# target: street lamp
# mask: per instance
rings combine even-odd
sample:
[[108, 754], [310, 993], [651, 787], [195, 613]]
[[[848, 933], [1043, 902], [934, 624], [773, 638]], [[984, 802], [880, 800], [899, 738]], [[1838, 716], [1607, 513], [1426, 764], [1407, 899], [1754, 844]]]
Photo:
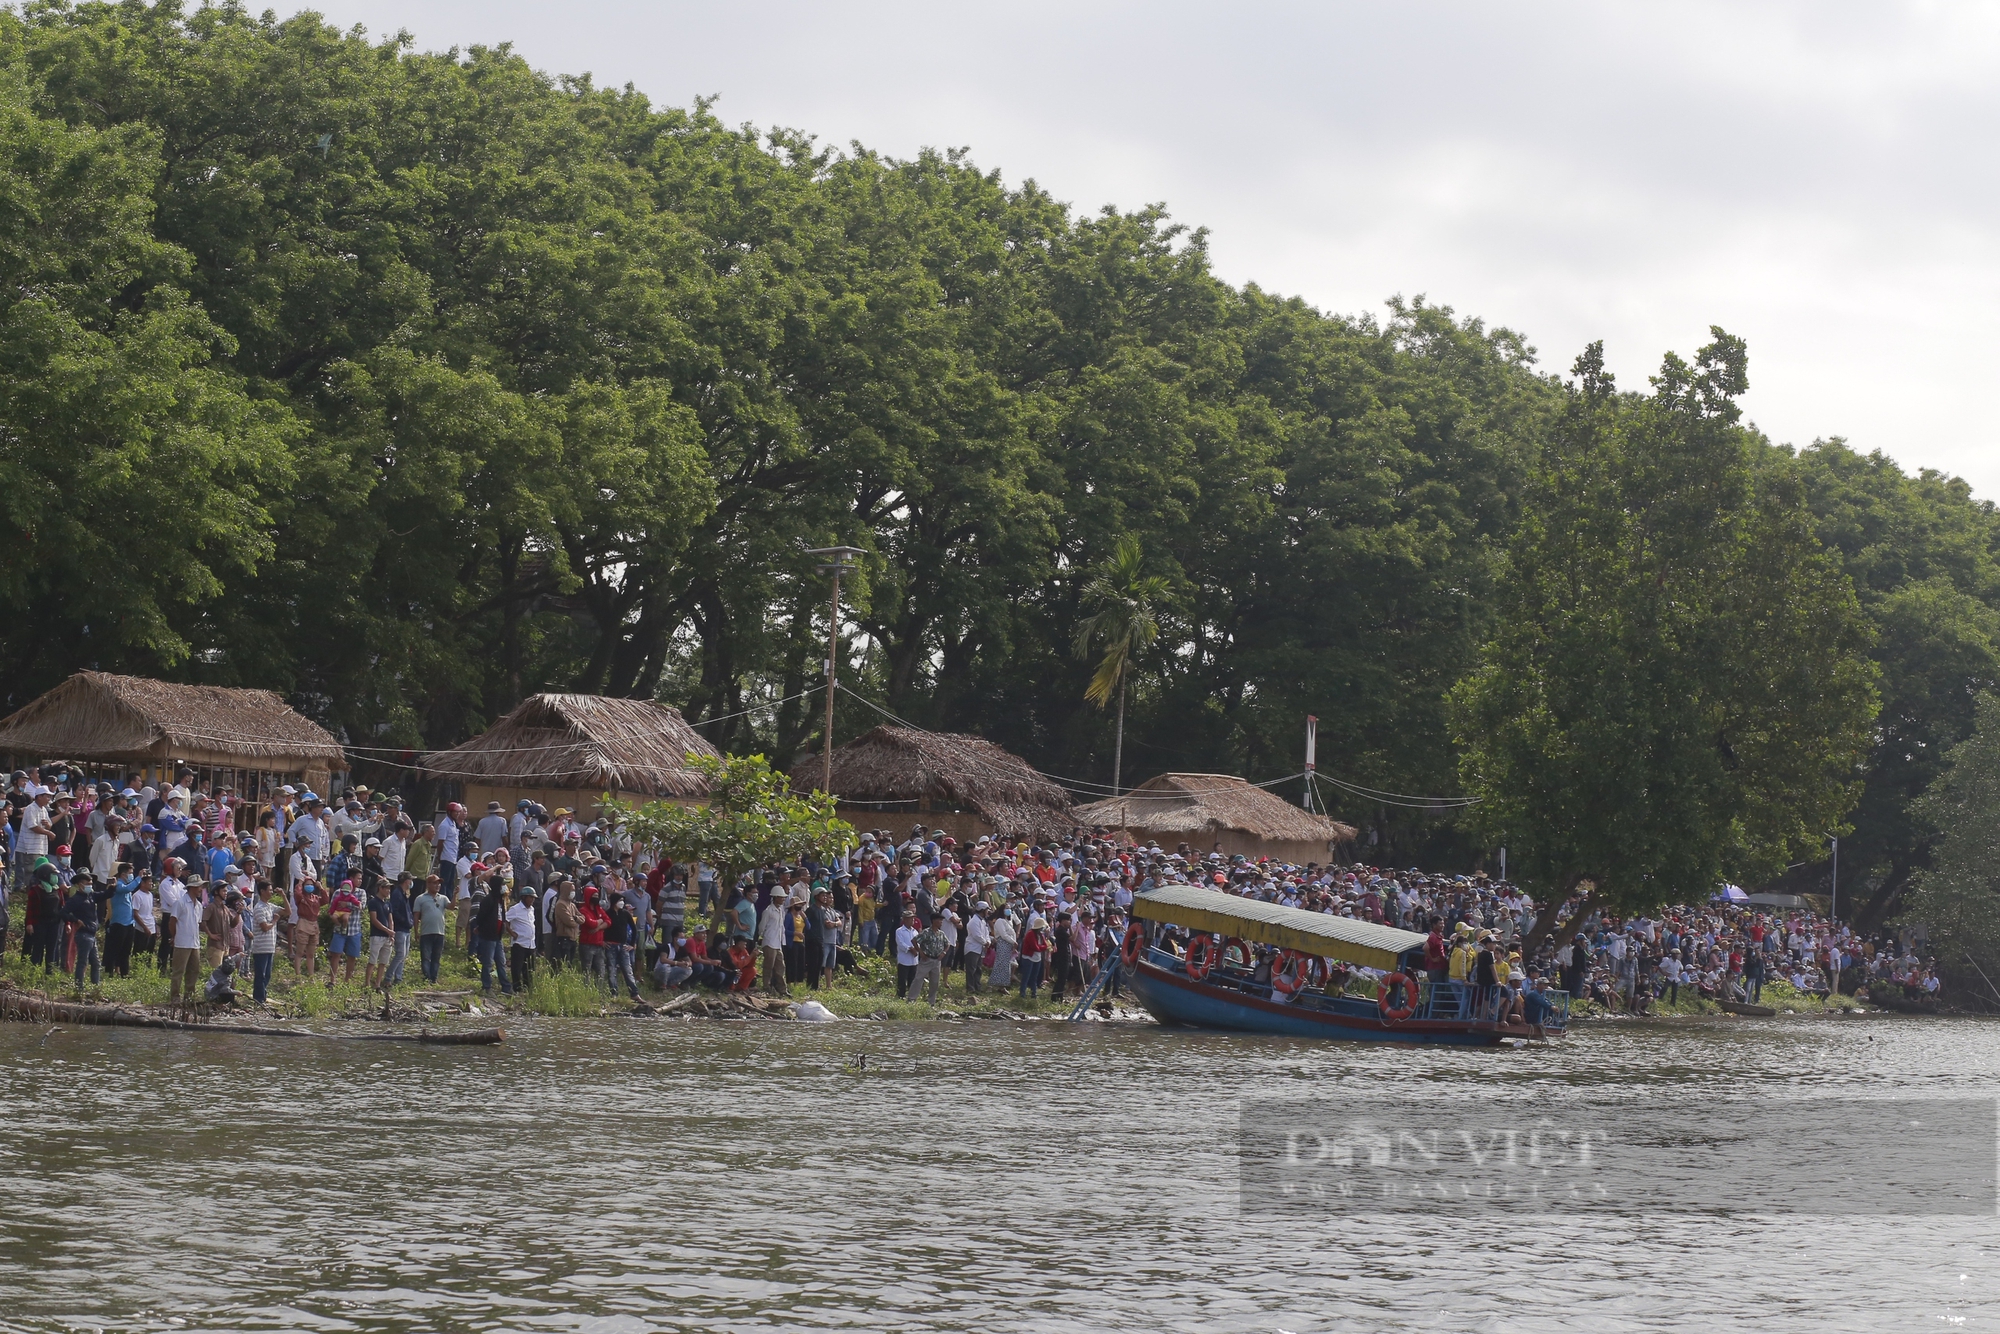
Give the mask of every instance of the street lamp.
[[833, 741], [834, 699], [836, 679], [841, 576], [858, 568], [852, 558], [863, 554], [863, 549], [846, 546], [806, 549], [806, 554], [830, 558], [816, 567], [818, 572], [832, 574], [832, 585], [827, 653], [825, 660], [825, 700], [823, 771], [821, 790], [830, 792]]

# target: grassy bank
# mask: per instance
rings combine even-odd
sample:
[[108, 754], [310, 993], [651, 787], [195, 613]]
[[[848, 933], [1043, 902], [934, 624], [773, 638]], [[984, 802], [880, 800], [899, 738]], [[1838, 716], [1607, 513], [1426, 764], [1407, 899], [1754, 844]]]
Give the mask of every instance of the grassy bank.
[[[1835, 995], [1824, 999], [1799, 993], [1785, 982], [1767, 982], [1762, 989], [1759, 1003], [1776, 1010], [1780, 1014], [1824, 1014], [1838, 1011], [1875, 1008], [1865, 1001], [1846, 995]], [[1701, 998], [1692, 988], [1683, 988], [1679, 1001], [1671, 1004], [1665, 997], [1657, 998], [1650, 1008], [1649, 1017], [1719, 1015], [1725, 1014], [1718, 1003]], [[1615, 1012], [1585, 1002], [1572, 1006], [1572, 1016], [1580, 1018], [1603, 1017]]]
[[[429, 1008], [451, 1008], [468, 1002], [486, 1013], [513, 1012], [565, 1017], [629, 1013], [630, 1001], [624, 992], [615, 998], [575, 968], [555, 971], [539, 960], [526, 993], [512, 997], [480, 994], [478, 963], [462, 950], [446, 947], [437, 984], [423, 982], [415, 949], [406, 963], [404, 981], [385, 995], [392, 1012], [417, 1017]], [[840, 1017], [918, 1020], [950, 1015], [1066, 1016], [1075, 1001], [1053, 1002], [1044, 986], [1040, 998], [1021, 999], [1015, 991], [965, 996], [962, 973], [946, 977], [937, 1004], [896, 1000], [894, 963], [876, 956], [862, 955], [857, 973], [843, 974], [818, 991], [799, 983], [791, 988], [792, 1000], [816, 999]], [[75, 987], [72, 976], [30, 965], [22, 954], [21, 908], [14, 906], [6, 954], [0, 961], [0, 976], [19, 988], [43, 991], [59, 999], [151, 1006], [168, 1005], [171, 985], [151, 954], [134, 958], [130, 977], [105, 976], [99, 986]], [[331, 982], [323, 954], [314, 979], [301, 978], [283, 955], [276, 962], [266, 1013], [311, 1019], [380, 1015], [386, 1002], [384, 992], [364, 987], [365, 963], [355, 969], [355, 982]], [[652, 1005], [671, 998], [641, 978], [641, 997]], [[248, 1009], [249, 978], [238, 980]], [[442, 996], [452, 992], [470, 992], [469, 996]]]

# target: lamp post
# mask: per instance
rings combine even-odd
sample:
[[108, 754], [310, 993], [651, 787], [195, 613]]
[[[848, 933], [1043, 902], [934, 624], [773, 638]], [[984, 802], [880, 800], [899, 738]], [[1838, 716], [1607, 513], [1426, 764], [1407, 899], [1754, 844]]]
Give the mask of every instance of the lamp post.
[[825, 702], [822, 791], [830, 792], [833, 742], [834, 698], [836, 679], [841, 576], [857, 568], [852, 558], [863, 553], [862, 549], [847, 546], [806, 549], [806, 554], [831, 558], [816, 567], [818, 572], [832, 574], [832, 584], [827, 654], [825, 660]]

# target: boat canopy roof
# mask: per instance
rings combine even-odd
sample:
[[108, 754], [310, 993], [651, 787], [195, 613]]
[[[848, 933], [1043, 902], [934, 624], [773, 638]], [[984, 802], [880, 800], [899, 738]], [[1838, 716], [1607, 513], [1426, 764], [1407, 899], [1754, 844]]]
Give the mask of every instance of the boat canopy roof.
[[1400, 954], [1425, 945], [1425, 935], [1384, 925], [1239, 897], [1195, 886], [1169, 885], [1135, 896], [1132, 911], [1135, 916], [1225, 935], [1385, 970], [1397, 967]]

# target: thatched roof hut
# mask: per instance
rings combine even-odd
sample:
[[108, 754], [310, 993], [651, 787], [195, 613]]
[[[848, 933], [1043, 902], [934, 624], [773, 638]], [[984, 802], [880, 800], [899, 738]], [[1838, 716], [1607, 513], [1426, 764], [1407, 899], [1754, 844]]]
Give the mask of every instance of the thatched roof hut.
[[1291, 804], [1275, 794], [1232, 775], [1167, 772], [1125, 794], [1078, 808], [1077, 819], [1086, 824], [1127, 832], [1136, 839], [1152, 839], [1171, 851], [1181, 841], [1198, 854], [1213, 851], [1257, 857], [1266, 855], [1289, 863], [1327, 862], [1332, 844], [1354, 838], [1355, 829]]
[[[841, 801], [841, 816], [860, 827], [890, 827], [904, 815], [917, 814], [925, 825], [946, 831], [963, 840], [989, 833], [1022, 838], [1058, 837], [1077, 827], [1066, 791], [1007, 750], [983, 738], [964, 734], [941, 734], [884, 724], [856, 738], [833, 752], [832, 789]], [[802, 790], [820, 787], [823, 760], [816, 756], [800, 761], [792, 770], [794, 785]]]
[[326, 787], [333, 772], [347, 768], [341, 745], [331, 734], [288, 706], [277, 694], [263, 690], [190, 685], [84, 670], [0, 721], [0, 752], [18, 757], [53, 758], [126, 767], [152, 775], [167, 774], [181, 764], [244, 792], [281, 780]]
[[475, 814], [490, 800], [509, 806], [521, 798], [582, 811], [594, 806], [602, 794], [694, 800], [707, 795], [706, 781], [687, 767], [688, 754], [715, 757], [719, 752], [692, 728], [674, 708], [648, 700], [544, 692], [528, 698], [481, 735], [451, 749], [427, 754], [422, 765], [426, 777], [456, 784]]

